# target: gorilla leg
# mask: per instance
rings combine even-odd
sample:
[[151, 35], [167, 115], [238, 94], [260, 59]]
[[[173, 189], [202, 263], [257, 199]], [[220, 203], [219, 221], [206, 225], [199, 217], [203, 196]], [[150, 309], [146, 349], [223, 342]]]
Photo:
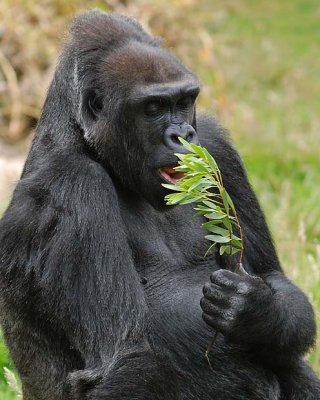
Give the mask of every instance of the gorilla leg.
[[83, 399], [98, 400], [106, 399], [119, 400], [137, 398], [141, 399], [166, 400], [178, 400], [177, 384], [173, 367], [165, 356], [153, 352], [147, 349], [144, 350], [140, 349], [134, 352], [118, 354], [110, 363], [108, 369], [104, 367], [95, 369], [79, 371], [70, 374], [69, 380], [72, 399], [77, 400]]

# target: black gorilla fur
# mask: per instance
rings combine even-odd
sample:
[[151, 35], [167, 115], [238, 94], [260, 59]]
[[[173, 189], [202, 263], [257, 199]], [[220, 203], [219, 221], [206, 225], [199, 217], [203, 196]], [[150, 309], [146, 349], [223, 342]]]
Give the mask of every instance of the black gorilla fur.
[[[11, 354], [22, 380], [24, 400], [56, 400], [60, 399], [165, 400], [199, 399], [204, 400], [315, 400], [320, 398], [320, 382], [302, 357], [314, 342], [315, 326], [313, 311], [305, 295], [284, 276], [262, 213], [239, 158], [223, 129], [212, 119], [195, 116], [195, 100], [199, 91], [199, 81], [181, 62], [163, 48], [132, 19], [120, 15], [91, 11], [76, 19], [56, 70], [23, 174], [0, 225], [0, 258], [1, 322]], [[208, 245], [200, 225], [202, 216], [194, 219], [192, 206], [165, 207], [162, 168], [177, 162], [173, 152], [182, 151], [178, 136], [207, 147], [218, 162], [226, 187], [234, 201], [244, 230], [244, 267], [248, 273], [237, 274], [225, 269], [225, 260], [215, 252], [208, 258], [203, 257]], [[220, 332], [211, 352], [211, 368], [203, 355], [216, 330]]]

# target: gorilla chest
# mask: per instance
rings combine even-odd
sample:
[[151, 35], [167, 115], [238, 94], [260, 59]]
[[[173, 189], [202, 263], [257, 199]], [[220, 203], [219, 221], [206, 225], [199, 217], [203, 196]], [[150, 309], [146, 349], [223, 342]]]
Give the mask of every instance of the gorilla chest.
[[193, 217], [194, 212], [193, 207], [178, 207], [165, 213], [158, 213], [154, 209], [146, 208], [142, 210], [138, 209], [123, 209], [122, 212], [127, 232], [128, 241], [131, 249], [136, 268], [141, 277], [148, 281], [148, 286], [153, 284], [156, 281], [165, 283], [177, 276], [185, 275], [189, 277], [189, 283], [199, 280], [193, 270], [199, 271], [205, 269], [208, 271], [217, 268], [214, 255], [204, 256], [210, 243], [204, 239], [205, 232], [201, 227], [201, 220]]
[[174, 225], [155, 225], [151, 222], [149, 226], [146, 222], [141, 226], [140, 221], [135, 224], [135, 234], [131, 239], [131, 247], [136, 269], [140, 276], [145, 293], [150, 312], [150, 320], [152, 327], [152, 340], [157, 347], [168, 349], [172, 353], [176, 353], [178, 363], [181, 354], [188, 354], [189, 359], [193, 358], [197, 364], [201, 360], [212, 335], [211, 331], [202, 319], [202, 311], [200, 305], [203, 285], [208, 281], [212, 271], [219, 268], [214, 256], [203, 257], [208, 246], [203, 239], [203, 234], [192, 220], [187, 227], [179, 221]]
[[[136, 269], [140, 276], [151, 312], [154, 323], [161, 325], [157, 331], [163, 328], [171, 335], [180, 335], [179, 330], [183, 329], [185, 334], [193, 332], [199, 328], [198, 335], [205, 333], [209, 338], [209, 332], [201, 318], [202, 312], [200, 306], [200, 300], [202, 296], [202, 287], [209, 278], [211, 272], [219, 267], [214, 252], [205, 258], [204, 255], [210, 243], [204, 239], [205, 232], [201, 229], [201, 221], [193, 217], [193, 207], [178, 207], [166, 213], [159, 214], [147, 208], [140, 212], [136, 209], [131, 211], [127, 208], [123, 210], [130, 246]], [[177, 333], [173, 323], [174, 319], [180, 322], [176, 325]], [[165, 328], [165, 320], [169, 323], [171, 327]]]

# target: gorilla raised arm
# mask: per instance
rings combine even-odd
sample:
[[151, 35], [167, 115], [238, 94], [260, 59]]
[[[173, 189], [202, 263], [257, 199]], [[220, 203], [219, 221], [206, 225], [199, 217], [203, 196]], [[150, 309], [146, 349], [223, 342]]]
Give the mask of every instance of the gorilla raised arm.
[[[131, 18], [92, 10], [76, 19], [56, 70], [23, 174], [0, 225], [0, 300], [1, 322], [11, 354], [22, 380], [24, 400], [64, 400], [68, 399], [115, 400], [193, 400], [243, 400], [315, 400], [320, 398], [319, 380], [301, 358], [315, 340], [315, 325], [312, 309], [304, 294], [283, 276], [262, 212], [248, 183], [240, 160], [225, 133], [213, 119], [196, 118], [195, 101], [199, 91], [199, 81], [181, 62], [164, 49]], [[194, 218], [192, 206], [166, 207], [163, 201], [166, 191], [160, 183], [175, 182], [181, 176], [174, 170], [177, 160], [174, 153], [183, 152], [178, 137], [207, 146], [217, 160], [227, 189], [234, 200], [244, 231], [244, 267], [248, 273], [238, 274], [224, 269], [225, 262], [216, 252], [204, 259], [207, 246], [200, 226], [202, 216]], [[203, 354], [215, 331], [220, 332], [211, 354], [211, 368]]]

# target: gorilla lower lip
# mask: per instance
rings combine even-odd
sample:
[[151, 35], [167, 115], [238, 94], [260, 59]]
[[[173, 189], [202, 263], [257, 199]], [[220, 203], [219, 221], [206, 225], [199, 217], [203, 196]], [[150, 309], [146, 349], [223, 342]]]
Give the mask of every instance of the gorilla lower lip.
[[174, 184], [180, 179], [184, 176], [184, 173], [180, 171], [176, 171], [175, 169], [177, 165], [172, 165], [174, 166], [167, 166], [160, 169], [160, 173], [161, 175], [166, 181], [171, 183]]

